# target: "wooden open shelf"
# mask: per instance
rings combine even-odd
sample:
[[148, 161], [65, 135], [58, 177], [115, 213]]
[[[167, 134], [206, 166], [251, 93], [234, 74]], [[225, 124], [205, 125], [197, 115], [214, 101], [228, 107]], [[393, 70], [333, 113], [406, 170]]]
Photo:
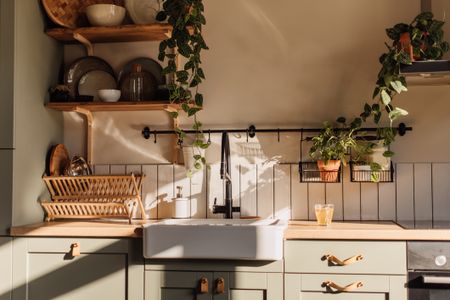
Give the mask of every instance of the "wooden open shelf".
[[64, 28], [55, 28], [46, 30], [46, 34], [63, 43], [77, 43], [77, 40], [73, 37], [76, 32], [92, 43], [128, 42], [145, 41], [160, 41], [166, 39], [170, 36], [172, 29], [172, 25], [156, 23], [155, 24], [143, 25], [125, 25], [109, 27], [86, 27], [74, 29]]
[[151, 111], [174, 110], [172, 109], [179, 110], [182, 108], [177, 104], [173, 104], [166, 102], [158, 101], [160, 102], [152, 101], [142, 101], [138, 102], [115, 102], [111, 103], [103, 102], [78, 102], [56, 103], [47, 103], [46, 106], [48, 108], [60, 111], [76, 111], [80, 108], [91, 112], [110, 111]]

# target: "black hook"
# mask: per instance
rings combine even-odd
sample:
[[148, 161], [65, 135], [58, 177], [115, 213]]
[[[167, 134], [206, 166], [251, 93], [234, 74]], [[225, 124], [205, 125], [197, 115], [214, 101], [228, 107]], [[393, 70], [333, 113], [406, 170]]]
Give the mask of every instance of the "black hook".
[[211, 131], [209, 128], [208, 133], [208, 137], [207, 144], [210, 145], [211, 143]]
[[249, 138], [254, 138], [256, 135], [256, 127], [254, 125], [250, 125], [247, 131], [247, 134], [251, 137]]
[[157, 132], [158, 131], [154, 130], [154, 142], [156, 145], [157, 141]]
[[150, 130], [148, 126], [144, 127], [144, 128], [141, 133], [142, 133], [142, 134], [145, 139], [149, 139], [151, 135], [151, 134]]
[[406, 127], [405, 123], [400, 123], [398, 127], [398, 132], [400, 136], [404, 136], [406, 133]]

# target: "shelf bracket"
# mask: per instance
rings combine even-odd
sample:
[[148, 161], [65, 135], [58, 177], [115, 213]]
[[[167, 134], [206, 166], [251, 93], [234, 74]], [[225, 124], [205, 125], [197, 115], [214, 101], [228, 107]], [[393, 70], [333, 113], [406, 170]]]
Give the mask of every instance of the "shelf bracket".
[[92, 44], [89, 40], [79, 33], [75, 31], [73, 34], [73, 38], [79, 42], [83, 45], [84, 45], [87, 51], [87, 55], [90, 56], [94, 56], [94, 49]]
[[76, 112], [81, 114], [85, 116], [86, 120], [86, 151], [87, 163], [91, 165], [93, 160], [93, 117], [92, 112], [86, 109], [77, 106], [74, 110]]

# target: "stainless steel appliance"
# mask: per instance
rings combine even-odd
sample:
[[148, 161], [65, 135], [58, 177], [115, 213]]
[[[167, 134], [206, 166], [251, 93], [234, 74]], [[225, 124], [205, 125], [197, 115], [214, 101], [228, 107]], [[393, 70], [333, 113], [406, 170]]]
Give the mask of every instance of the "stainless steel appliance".
[[[409, 300], [446, 300], [450, 299], [450, 241], [412, 241], [407, 243], [408, 255], [408, 260], [407, 264], [408, 268], [408, 280], [407, 284]], [[438, 222], [434, 221], [426, 222], [404, 222], [399, 224], [407, 229], [450, 229], [450, 222]]]

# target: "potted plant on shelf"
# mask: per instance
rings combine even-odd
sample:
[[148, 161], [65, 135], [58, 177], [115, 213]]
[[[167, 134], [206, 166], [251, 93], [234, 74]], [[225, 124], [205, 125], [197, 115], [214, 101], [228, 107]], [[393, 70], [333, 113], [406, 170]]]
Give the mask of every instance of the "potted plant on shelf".
[[319, 170], [321, 180], [327, 182], [336, 182], [338, 177], [341, 165], [347, 165], [347, 157], [349, 149], [356, 147], [357, 143], [355, 137], [355, 133], [360, 127], [362, 121], [358, 118], [351, 123], [350, 127], [346, 126], [346, 118], [341, 117], [336, 120], [341, 125], [339, 129], [334, 127], [328, 122], [325, 122], [323, 128], [317, 136], [311, 138], [313, 144], [310, 149], [309, 154], [311, 158], [317, 161], [317, 166]]
[[[379, 61], [382, 66], [378, 74], [375, 89], [373, 93], [373, 99], [377, 99], [375, 103], [371, 105], [366, 103], [363, 111], [360, 116], [365, 122], [367, 118], [372, 117], [375, 123], [379, 124], [384, 110], [387, 114], [391, 126], [378, 129], [378, 136], [383, 141], [383, 146], [389, 146], [394, 140], [397, 132], [392, 127], [392, 123], [397, 119], [408, 114], [406, 110], [395, 106], [392, 100], [396, 95], [407, 91], [407, 85], [406, 78], [400, 74], [400, 68], [401, 64], [411, 64], [415, 60], [434, 60], [442, 58], [443, 54], [449, 50], [449, 44], [443, 40], [443, 21], [436, 20], [431, 12], [423, 12], [417, 16], [410, 24], [399, 23], [391, 28], [386, 29], [386, 34], [392, 41], [391, 45], [386, 44], [388, 51], [380, 56]], [[384, 156], [391, 156], [395, 153], [387, 150]]]
[[[195, 169], [201, 169], [206, 162], [204, 155], [204, 149], [208, 148], [209, 143], [205, 142], [201, 123], [197, 117], [197, 113], [203, 108], [203, 96], [199, 91], [199, 86], [205, 78], [204, 72], [201, 66], [201, 54], [203, 50], [208, 50], [208, 48], [202, 34], [202, 26], [206, 24], [206, 20], [204, 16], [204, 6], [202, 0], [164, 0], [163, 5], [163, 11], [159, 14], [158, 19], [161, 20], [167, 17], [167, 21], [173, 28], [170, 37], [166, 40], [160, 42], [159, 49], [159, 60], [164, 62], [167, 58], [167, 65], [163, 70], [163, 74], [167, 74], [173, 77], [173, 81], [168, 86], [170, 97], [170, 102], [180, 104], [181, 108], [188, 116], [193, 118], [193, 128], [196, 132], [192, 146], [198, 150], [194, 151], [194, 165]], [[175, 130], [181, 142], [186, 136], [186, 134], [181, 128], [177, 126]], [[177, 119], [179, 115], [178, 111], [173, 110], [168, 112], [172, 118]], [[180, 55], [185, 58], [184, 65], [180, 66], [178, 62]]]

